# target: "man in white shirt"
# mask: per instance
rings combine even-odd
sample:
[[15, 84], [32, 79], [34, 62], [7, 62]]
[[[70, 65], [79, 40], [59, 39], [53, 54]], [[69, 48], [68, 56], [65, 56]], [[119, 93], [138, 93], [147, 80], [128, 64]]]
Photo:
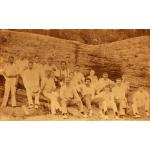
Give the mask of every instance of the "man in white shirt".
[[117, 78], [116, 80], [116, 84], [115, 85], [112, 89], [112, 92], [113, 98], [116, 104], [119, 111], [118, 111], [120, 116], [124, 116], [125, 115], [125, 111], [127, 107], [127, 100], [125, 95], [126, 91], [124, 87], [122, 86], [122, 82], [120, 78]]
[[90, 71], [90, 75], [87, 77], [91, 79], [91, 82], [94, 87], [95, 87], [98, 81], [98, 79], [96, 75], [95, 76], [95, 72], [92, 68]]
[[40, 78], [41, 81], [44, 76], [44, 68], [42, 64], [41, 65], [40, 61], [41, 63], [40, 58], [37, 54], [34, 59], [34, 69], [36, 69], [39, 74]]
[[51, 106], [50, 104], [51, 112], [54, 116], [56, 114], [56, 110], [57, 110], [61, 111], [61, 107], [58, 101], [59, 95], [57, 90], [55, 84], [54, 80], [55, 78], [54, 72], [51, 70], [46, 70], [45, 75], [45, 77], [42, 81], [41, 87], [41, 91], [46, 98], [48, 98], [49, 102], [50, 100]]
[[16, 86], [18, 82], [18, 73], [17, 68], [14, 62], [14, 58], [15, 57], [11, 56], [8, 58], [8, 62], [5, 66], [3, 70], [3, 74], [5, 78], [5, 88], [4, 97], [2, 102], [1, 107], [6, 107], [8, 100], [10, 92], [11, 94], [11, 99], [12, 107], [15, 107], [16, 105]]
[[81, 88], [82, 101], [84, 102], [88, 110], [88, 115], [91, 116], [92, 116], [93, 113], [92, 108], [92, 103], [94, 103], [98, 104], [99, 110], [101, 106], [101, 100], [99, 96], [95, 96], [95, 91], [96, 93], [95, 89], [91, 83], [91, 79], [90, 78], [86, 78], [85, 80], [85, 84], [83, 84], [83, 86]]
[[83, 105], [81, 100], [79, 96], [75, 87], [73, 86], [72, 85], [69, 78], [66, 78], [65, 82], [65, 86], [64, 84], [60, 89], [60, 95], [62, 108], [62, 112], [64, 115], [67, 114], [68, 110], [67, 112], [67, 107], [68, 105], [72, 105], [76, 104], [77, 105], [80, 112], [83, 112]]
[[80, 66], [78, 65], [76, 65], [75, 68], [74, 75], [74, 79], [77, 84], [83, 84], [85, 80], [85, 78], [83, 74], [82, 74], [80, 70]]
[[[103, 89], [105, 90], [98, 94], [100, 95], [98, 95], [102, 100], [102, 109], [104, 114], [104, 118], [107, 119], [108, 115], [107, 117], [107, 113], [108, 109], [112, 109], [113, 110], [115, 114], [115, 118], [118, 118], [117, 108], [113, 98], [113, 96], [110, 90], [111, 90], [109, 85], [108, 85]], [[101, 109], [100, 112], [101, 113], [102, 113]]]
[[114, 82], [108, 78], [108, 73], [104, 72], [102, 76], [102, 78], [100, 78], [96, 86], [97, 93], [102, 92], [103, 91], [105, 86], [110, 85], [114, 85]]
[[136, 92], [134, 93], [133, 98], [133, 103], [132, 105], [133, 113], [136, 117], [140, 117], [139, 112], [139, 110], [138, 109], [143, 106], [144, 106], [145, 112], [146, 112], [146, 116], [149, 116], [149, 111], [150, 107], [149, 109], [150, 102], [150, 98], [149, 93], [145, 90], [143, 86], [140, 86]]
[[53, 57], [48, 57], [47, 60], [47, 62], [44, 66], [44, 73], [46, 70], [50, 70], [54, 71], [55, 76], [58, 76], [59, 72], [58, 74], [58, 69], [56, 65], [55, 66]]
[[28, 61], [26, 55], [27, 54], [20, 54], [20, 58], [16, 60], [15, 64], [16, 64], [18, 71], [19, 75], [21, 75], [24, 70], [27, 69], [28, 65]]
[[[28, 65], [28, 69], [25, 70], [22, 74], [23, 82], [26, 89], [26, 91], [28, 102], [29, 108], [31, 108], [35, 107], [37, 109], [39, 106], [39, 101], [40, 85], [40, 77], [38, 71], [34, 68], [33, 63], [33, 61], [29, 61]], [[35, 98], [35, 104], [34, 106], [33, 99], [33, 95]]]

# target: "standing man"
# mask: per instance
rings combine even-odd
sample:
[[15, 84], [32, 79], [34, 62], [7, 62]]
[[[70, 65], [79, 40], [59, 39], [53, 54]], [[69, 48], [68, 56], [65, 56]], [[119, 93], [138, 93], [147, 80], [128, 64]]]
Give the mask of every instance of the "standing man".
[[45, 77], [42, 81], [41, 87], [41, 91], [46, 98], [48, 98], [49, 102], [50, 100], [51, 106], [50, 104], [51, 112], [54, 116], [56, 114], [56, 110], [62, 111], [61, 110], [61, 108], [59, 103], [58, 100], [59, 95], [56, 88], [54, 80], [55, 78], [54, 72], [51, 70], [46, 70]]
[[94, 87], [97, 83], [98, 81], [97, 75], [96, 77], [95, 72], [92, 68], [90, 71], [90, 75], [87, 77], [91, 79], [91, 83], [93, 84]]
[[3, 74], [5, 78], [5, 89], [4, 96], [1, 107], [6, 107], [8, 100], [10, 92], [11, 94], [11, 101], [12, 107], [16, 107], [16, 87], [18, 80], [18, 75], [17, 68], [14, 62], [14, 58], [13, 56], [9, 56], [8, 60], [8, 64], [6, 64], [5, 68], [4, 66]]
[[80, 66], [78, 65], [75, 66], [74, 76], [74, 80], [75, 80], [77, 84], [83, 84], [85, 80], [85, 78], [83, 74], [81, 73]]
[[64, 86], [62, 85], [66, 83], [65, 82], [66, 78], [69, 78], [70, 71], [68, 67], [67, 68], [67, 64], [66, 61], [61, 61], [61, 65], [59, 70], [57, 74], [60, 86]]
[[34, 69], [36, 69], [39, 74], [40, 78], [41, 81], [44, 75], [43, 73], [44, 71], [42, 64], [40, 62], [40, 58], [37, 54], [34, 59]]
[[[27, 69], [22, 73], [23, 81], [24, 85], [26, 89], [26, 91], [28, 102], [29, 108], [31, 108], [36, 107], [34, 108], [38, 109], [40, 103], [39, 102], [40, 86], [40, 77], [38, 71], [34, 68], [33, 61], [29, 61], [28, 65], [28, 69]], [[33, 101], [33, 97], [35, 97], [35, 104]]]
[[125, 89], [122, 85], [122, 82], [120, 78], [118, 78], [116, 79], [116, 83], [115, 87], [112, 88], [112, 92], [113, 98], [119, 111], [118, 111], [120, 116], [124, 116], [125, 115], [125, 111], [127, 107], [127, 100], [125, 94], [126, 93]]
[[145, 90], [143, 86], [140, 86], [136, 92], [134, 93], [133, 98], [133, 103], [132, 105], [133, 113], [136, 117], [140, 117], [138, 109], [140, 109], [138, 108], [144, 106], [144, 109], [146, 113], [146, 116], [149, 116], [149, 111], [150, 107], [149, 109], [150, 105], [149, 107], [150, 103], [150, 100], [149, 93]]
[[64, 84], [60, 89], [60, 95], [61, 101], [62, 111], [63, 115], [66, 115], [68, 113], [67, 108], [68, 105], [72, 105], [76, 104], [77, 105], [80, 112], [83, 112], [83, 105], [81, 100], [76, 90], [72, 85], [69, 78], [66, 78], [65, 82], [65, 86]]
[[26, 55], [27, 54], [20, 54], [20, 58], [17, 58], [16, 63], [15, 61], [18, 71], [19, 75], [21, 75], [24, 70], [27, 69], [28, 65], [28, 61]]

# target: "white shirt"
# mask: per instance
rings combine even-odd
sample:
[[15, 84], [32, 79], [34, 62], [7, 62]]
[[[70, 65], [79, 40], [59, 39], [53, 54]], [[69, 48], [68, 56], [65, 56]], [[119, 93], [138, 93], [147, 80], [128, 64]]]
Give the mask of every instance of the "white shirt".
[[74, 72], [74, 78], [75, 82], [80, 83], [81, 83], [85, 81], [85, 79], [84, 75], [80, 72]]
[[100, 78], [96, 86], [96, 88], [99, 92], [100, 91], [106, 86], [109, 85], [114, 84], [114, 82], [108, 78], [107, 79], [101, 78]]
[[16, 60], [15, 64], [16, 64], [18, 71], [19, 75], [20, 74], [28, 67], [28, 60], [26, 59], [22, 60], [18, 59], [19, 60]]
[[88, 86], [87, 86], [84, 84], [81, 88], [81, 92], [83, 96], [87, 95], [91, 95], [92, 97], [93, 99], [95, 95], [95, 90], [93, 86], [92, 85]]
[[117, 99], [125, 99], [125, 92], [126, 94], [125, 88], [124, 88], [121, 86], [114, 86], [116, 87], [112, 88], [112, 93], [114, 98]]
[[5, 65], [3, 71], [7, 78], [7, 76], [17, 76], [18, 73], [16, 64], [12, 63], [14, 64], [9, 64], [9, 63]]
[[25, 88], [28, 89], [32, 90], [34, 92], [38, 91], [40, 87], [39, 84], [40, 78], [38, 72], [37, 73], [36, 69], [30, 69], [32, 70], [28, 69], [26, 70], [22, 73], [23, 81]]
[[50, 79], [46, 78], [42, 80], [42, 87], [44, 88], [43, 91], [46, 92], [50, 93], [54, 91], [56, 88], [55, 83], [53, 78], [48, 78]]

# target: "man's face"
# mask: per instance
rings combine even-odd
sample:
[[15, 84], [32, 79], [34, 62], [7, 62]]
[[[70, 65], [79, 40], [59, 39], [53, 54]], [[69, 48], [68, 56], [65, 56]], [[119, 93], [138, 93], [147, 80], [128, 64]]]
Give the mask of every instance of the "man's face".
[[32, 69], [33, 67], [33, 63], [31, 62], [30, 61], [28, 65], [29, 69]]
[[86, 80], [85, 83], [87, 86], [90, 86], [91, 82], [90, 80]]
[[61, 65], [62, 69], [65, 69], [66, 67], [66, 63], [62, 62]]
[[142, 92], [144, 91], [144, 87], [139, 87], [139, 91]]
[[105, 87], [105, 92], [108, 92], [106, 93], [110, 92], [110, 88], [109, 87]]
[[117, 85], [121, 85], [121, 79], [117, 79], [116, 82]]
[[8, 62], [12, 64], [13, 62], [14, 64], [14, 57], [9, 57]]
[[91, 70], [90, 73], [91, 76], [94, 76], [95, 75], [95, 71], [93, 70]]
[[76, 72], [79, 72], [80, 71], [80, 67], [78, 66], [76, 66]]
[[51, 65], [53, 63], [53, 59], [52, 58], [48, 58], [48, 64]]
[[108, 78], [108, 74], [104, 73], [106, 74], [103, 74], [103, 78], [106, 79]]
[[72, 79], [74, 75], [72, 71], [69, 75], [70, 78]]
[[35, 63], [39, 63], [40, 61], [40, 59], [37, 55], [35, 58]]

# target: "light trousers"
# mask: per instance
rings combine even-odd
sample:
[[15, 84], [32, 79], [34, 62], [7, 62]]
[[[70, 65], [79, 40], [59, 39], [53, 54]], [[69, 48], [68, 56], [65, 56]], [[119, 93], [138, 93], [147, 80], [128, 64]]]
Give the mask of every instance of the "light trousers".
[[68, 112], [67, 107], [68, 105], [72, 105], [76, 104], [77, 105], [80, 112], [83, 112], [83, 105], [81, 100], [76, 98], [71, 98], [67, 97], [69, 98], [61, 98], [62, 114], [63, 112], [64, 114]]
[[2, 107], [5, 107], [6, 106], [8, 102], [9, 95], [11, 92], [11, 104], [12, 106], [16, 106], [16, 78], [6, 78], [5, 85], [5, 89], [2, 105]]
[[39, 96], [40, 96], [39, 92], [35, 93], [31, 92], [33, 91], [29, 89], [26, 89], [26, 91], [28, 102], [29, 105], [33, 105], [33, 97], [35, 97], [35, 104], [38, 105], [39, 105]]
[[47, 98], [49, 99], [47, 100], [49, 100], [51, 104], [50, 105], [51, 112], [52, 114], [56, 114], [56, 110], [58, 109], [61, 110], [61, 107], [58, 101], [58, 93], [57, 92], [53, 92], [49, 93], [50, 92], [43, 91], [43, 95]]

